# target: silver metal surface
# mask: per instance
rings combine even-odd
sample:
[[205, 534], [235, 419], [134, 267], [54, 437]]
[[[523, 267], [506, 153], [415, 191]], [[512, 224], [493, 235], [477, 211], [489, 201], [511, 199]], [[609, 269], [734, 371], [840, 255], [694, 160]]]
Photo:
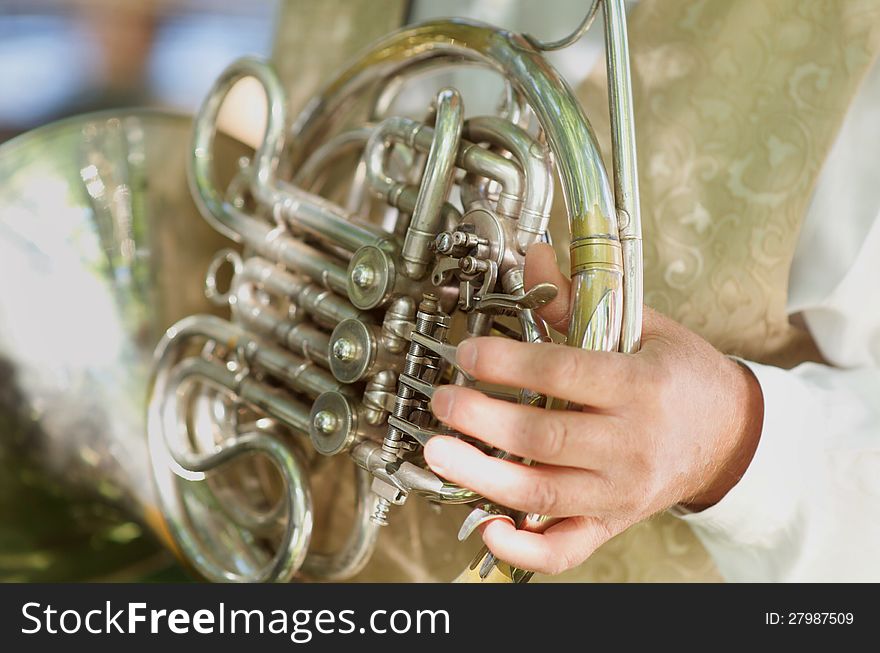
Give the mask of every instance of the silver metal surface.
[[436, 99], [436, 120], [432, 143], [428, 153], [423, 180], [420, 186], [416, 202], [400, 255], [404, 262], [403, 270], [407, 276], [416, 279], [422, 278], [432, 257], [429, 248], [443, 226], [440, 210], [451, 190], [456, 156], [458, 150], [463, 120], [463, 109], [460, 94], [452, 89], [442, 89]]
[[[554, 164], [566, 203], [571, 234], [572, 308], [568, 344], [607, 351], [637, 348], [641, 299], [637, 191], [625, 28], [620, 0], [605, 2], [608, 75], [615, 87], [611, 97], [614, 155], [614, 193], [602, 165], [590, 126], [567, 86], [537, 52], [569, 43], [546, 44], [466, 21], [436, 21], [393, 33], [327, 86], [289, 130], [284, 128], [286, 108], [272, 69], [249, 58], [231, 65], [212, 90], [196, 122], [192, 183], [209, 220], [268, 260], [253, 265], [232, 258], [234, 277], [228, 296], [234, 319], [320, 366], [324, 364], [345, 387], [321, 394], [303, 425], [301, 413], [250, 371], [263, 369], [280, 381], [283, 370], [261, 362], [270, 346], [244, 337], [234, 347], [216, 338], [205, 353], [240, 371], [220, 384], [251, 409], [258, 409], [296, 432], [308, 429], [314, 448], [328, 456], [346, 452], [373, 477], [369, 487], [376, 500], [369, 521], [372, 528], [387, 525], [392, 507], [414, 493], [444, 504], [478, 500], [474, 492], [448, 484], [425, 468], [417, 452], [433, 436], [450, 433], [438, 428], [427, 403], [448, 372], [451, 382], [473, 386], [474, 380], [454, 367], [455, 345], [447, 341], [452, 311], [467, 313], [467, 336], [487, 334], [497, 316], [518, 317], [522, 340], [549, 342], [547, 328], [533, 312], [557, 294], [552, 284], [523, 288], [523, 257], [530, 244], [546, 239]], [[251, 181], [252, 215], [241, 211], [213, 186], [210, 151], [216, 114], [231, 84], [247, 75], [257, 78], [270, 100], [265, 139], [243, 177]], [[439, 89], [423, 122], [394, 115], [353, 130], [358, 95], [377, 98], [363, 121], [382, 117], [408, 77], [454, 61], [487, 66], [504, 76], [511, 101], [504, 116], [475, 117], [463, 122], [463, 101], [455, 89]], [[352, 173], [345, 208], [299, 184], [314, 183], [345, 154], [349, 159], [361, 149], [361, 157]], [[320, 297], [308, 303], [286, 271], [272, 272], [276, 264], [341, 295], [334, 310], [322, 310]], [[305, 365], [283, 383], [284, 390], [312, 399], [322, 372]], [[360, 221], [367, 215], [366, 188], [387, 206], [384, 230]], [[499, 563], [490, 554], [477, 566], [481, 580]], [[537, 138], [517, 124], [528, 114], [537, 120]], [[547, 398], [522, 390], [518, 401], [538, 405]], [[309, 538], [308, 525], [289, 520], [288, 530], [299, 528], [298, 539]], [[345, 296], [359, 316], [336, 320], [346, 309]], [[529, 572], [511, 569], [509, 580], [526, 581]], [[175, 454], [181, 477], [194, 472]], [[387, 307], [384, 319], [369, 319], [366, 313]], [[538, 530], [548, 521], [536, 516], [527, 526]], [[588, 29], [595, 6], [572, 39]], [[459, 187], [462, 206], [456, 206], [451, 190]], [[274, 564], [294, 553], [277, 550]], [[338, 271], [347, 262], [343, 289]], [[384, 437], [369, 429], [385, 424]], [[271, 216], [277, 226], [272, 228], [262, 216]], [[335, 325], [332, 335], [320, 329]], [[298, 540], [288, 534], [285, 545]]]
[[[121, 110], [83, 116], [48, 125], [0, 145], [0, 467], [4, 540], [5, 578], [47, 580], [109, 578], [156, 554], [136, 533], [153, 530], [161, 535], [164, 529], [147, 464], [144, 411], [154, 344], [167, 326], [190, 313], [212, 309], [201, 292], [205, 270], [214, 253], [227, 243], [201, 219], [186, 183], [190, 118], [161, 112]], [[236, 160], [248, 150], [221, 135], [217, 141], [217, 177], [223, 185], [232, 181]], [[112, 506], [122, 506], [131, 522], [116, 514], [117, 524], [97, 517], [101, 512], [114, 515]], [[101, 534], [130, 532], [127, 546]], [[14, 542], [27, 543], [27, 549], [16, 551]], [[89, 521], [103, 530], [89, 532]]]
[[634, 117], [625, 7], [624, 0], [602, 0], [605, 19], [605, 34], [612, 144], [615, 201], [617, 207], [624, 268], [624, 299], [620, 351], [634, 354], [639, 348], [641, 334], [643, 286], [642, 240]]
[[602, 0], [591, 0], [591, 3], [585, 16], [575, 30], [570, 34], [556, 41], [544, 42], [531, 35], [524, 35], [531, 45], [539, 50], [546, 51], [551, 51], [563, 49], [573, 44], [583, 36], [590, 28], [594, 20], [601, 1]]
[[[299, 574], [337, 580], [355, 573], [369, 560], [379, 529], [393, 519], [392, 507], [415, 495], [440, 504], [472, 503], [482, 497], [439, 476], [426, 467], [421, 448], [437, 435], [464, 437], [439, 425], [428, 404], [438, 384], [450, 383], [477, 387], [474, 379], [454, 366], [458, 340], [486, 334], [506, 316], [519, 321], [519, 339], [539, 343], [551, 338], [534, 311], [557, 295], [553, 284], [523, 287], [524, 253], [532, 243], [546, 240], [555, 166], [565, 200], [571, 234], [573, 300], [568, 344], [591, 349], [632, 351], [638, 342], [641, 276], [634, 145], [622, 3], [608, 0], [605, 5], [609, 77], [616, 86], [611, 99], [614, 152], [614, 193], [602, 164], [589, 123], [568, 87], [538, 51], [552, 47], [481, 24], [452, 20], [427, 23], [389, 35], [337, 77], [291, 126], [284, 94], [273, 67], [250, 57], [232, 63], [214, 84], [195, 119], [189, 173], [193, 198], [209, 224], [244, 250], [214, 245], [217, 255], [202, 261], [206, 299], [228, 312], [228, 319], [195, 312], [168, 327], [155, 350], [146, 426], [156, 496], [137, 497], [158, 532], [168, 534], [184, 560], [206, 580], [287, 581]], [[138, 277], [136, 219], [109, 187], [116, 171], [98, 158], [77, 168], [91, 208], [119, 239], [92, 249], [110, 258], [117, 303], [138, 300], [136, 318], [145, 319], [155, 285]], [[411, 76], [454, 63], [485, 66], [505, 78], [505, 104], [497, 115], [464, 119], [464, 102], [456, 89], [439, 89], [426, 102], [423, 120], [384, 115]], [[312, 452], [349, 457], [356, 482], [354, 528], [335, 554], [313, 551]], [[223, 159], [215, 123], [230, 88], [246, 76], [257, 80], [267, 95], [267, 123], [262, 143], [251, 157], [239, 159], [234, 179], [215, 168]], [[138, 173], [138, 133], [129, 129], [125, 172]], [[482, 504], [464, 530], [510, 511]], [[491, 554], [473, 566], [482, 580], [503, 566]], [[546, 398], [523, 390], [510, 401], [561, 407]], [[522, 522], [521, 527], [539, 529], [548, 522], [537, 515]], [[530, 573], [506, 567], [508, 580], [524, 581]], [[511, 454], [481, 444], [488, 454], [509, 459]], [[139, 323], [126, 312], [125, 334]], [[90, 321], [102, 326], [104, 315], [91, 310]], [[65, 322], [50, 320], [66, 338]], [[162, 254], [179, 256], [173, 244]]]

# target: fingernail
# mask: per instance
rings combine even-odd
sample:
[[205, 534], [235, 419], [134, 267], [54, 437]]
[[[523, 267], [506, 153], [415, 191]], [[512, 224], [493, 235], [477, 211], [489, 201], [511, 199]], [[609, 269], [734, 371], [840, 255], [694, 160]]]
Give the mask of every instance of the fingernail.
[[477, 347], [473, 340], [469, 339], [461, 342], [458, 346], [456, 356], [456, 365], [465, 371], [471, 372], [475, 369], [477, 358]]
[[502, 535], [512, 530], [517, 530], [511, 519], [503, 519], [499, 518], [488, 521], [479, 526], [480, 530], [481, 536], [486, 536], [488, 530], [490, 538], [493, 534], [493, 530], [495, 535]]
[[447, 386], [441, 386], [435, 389], [432, 399], [430, 401], [430, 408], [435, 417], [441, 421], [445, 421], [451, 415], [454, 402], [454, 391]]
[[437, 473], [443, 475], [446, 468], [453, 454], [451, 445], [444, 436], [438, 436], [430, 439], [426, 445], [424, 451], [426, 461], [433, 470]]

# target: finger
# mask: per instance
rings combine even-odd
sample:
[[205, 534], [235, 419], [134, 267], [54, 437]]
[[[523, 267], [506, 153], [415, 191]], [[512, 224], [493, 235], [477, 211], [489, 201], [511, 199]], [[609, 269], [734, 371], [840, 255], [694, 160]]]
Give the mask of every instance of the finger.
[[609, 416], [572, 411], [547, 410], [490, 398], [476, 390], [454, 386], [441, 386], [435, 390], [430, 407], [439, 420], [461, 432], [514, 455], [540, 462], [595, 470], [601, 468], [613, 454], [614, 444], [621, 441], [621, 434], [617, 433], [616, 420]]
[[557, 574], [572, 568], [583, 562], [600, 546], [613, 535], [600, 520], [590, 517], [571, 517], [556, 524], [541, 534], [516, 529], [513, 525], [504, 520], [494, 520], [486, 524], [482, 533], [483, 540], [487, 547], [501, 560], [517, 567], [550, 575]]
[[537, 310], [538, 315], [545, 320], [555, 329], [563, 333], [567, 332], [570, 313], [570, 280], [563, 274], [559, 268], [555, 252], [551, 245], [544, 243], [536, 243], [529, 248], [526, 254], [524, 273], [524, 284], [527, 291], [539, 283], [549, 282], [555, 284], [558, 288], [558, 293], [552, 301]]
[[476, 378], [488, 382], [528, 389], [539, 393], [589, 406], [604, 407], [619, 405], [625, 402], [633, 391], [637, 375], [637, 367], [642, 363], [633, 357], [613, 352], [588, 351], [562, 345], [546, 343], [524, 343], [497, 337], [480, 337], [462, 341], [458, 347], [456, 361], [458, 366]]
[[605, 495], [608, 488], [590, 471], [568, 467], [529, 466], [488, 456], [469, 444], [451, 437], [437, 436], [430, 439], [424, 449], [425, 459], [435, 472], [448, 480], [473, 490], [490, 500], [517, 510], [562, 517], [593, 512], [596, 506], [605, 507], [611, 503]]

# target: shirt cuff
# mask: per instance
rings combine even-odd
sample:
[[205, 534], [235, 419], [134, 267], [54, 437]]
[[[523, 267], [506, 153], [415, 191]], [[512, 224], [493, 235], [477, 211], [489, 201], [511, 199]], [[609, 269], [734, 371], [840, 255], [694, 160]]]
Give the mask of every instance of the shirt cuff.
[[811, 455], [813, 434], [822, 429], [817, 401], [808, 385], [791, 371], [741, 360], [754, 373], [761, 387], [764, 401], [764, 417], [761, 436], [755, 454], [743, 477], [717, 504], [699, 512], [692, 512], [680, 506], [673, 507], [670, 512], [688, 523], [702, 539], [716, 540], [720, 543], [771, 547], [783, 537], [796, 520], [807, 485], [805, 457]]

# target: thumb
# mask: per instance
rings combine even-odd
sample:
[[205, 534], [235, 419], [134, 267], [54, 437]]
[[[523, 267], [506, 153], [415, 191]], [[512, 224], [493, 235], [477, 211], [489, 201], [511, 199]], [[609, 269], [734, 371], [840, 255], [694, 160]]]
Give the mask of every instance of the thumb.
[[544, 243], [536, 243], [529, 247], [525, 257], [524, 280], [525, 289], [529, 290], [539, 283], [551, 282], [558, 287], [558, 294], [552, 301], [537, 310], [538, 315], [545, 320], [556, 330], [563, 333], [567, 332], [570, 312], [570, 281], [559, 268], [554, 249], [551, 245]]

